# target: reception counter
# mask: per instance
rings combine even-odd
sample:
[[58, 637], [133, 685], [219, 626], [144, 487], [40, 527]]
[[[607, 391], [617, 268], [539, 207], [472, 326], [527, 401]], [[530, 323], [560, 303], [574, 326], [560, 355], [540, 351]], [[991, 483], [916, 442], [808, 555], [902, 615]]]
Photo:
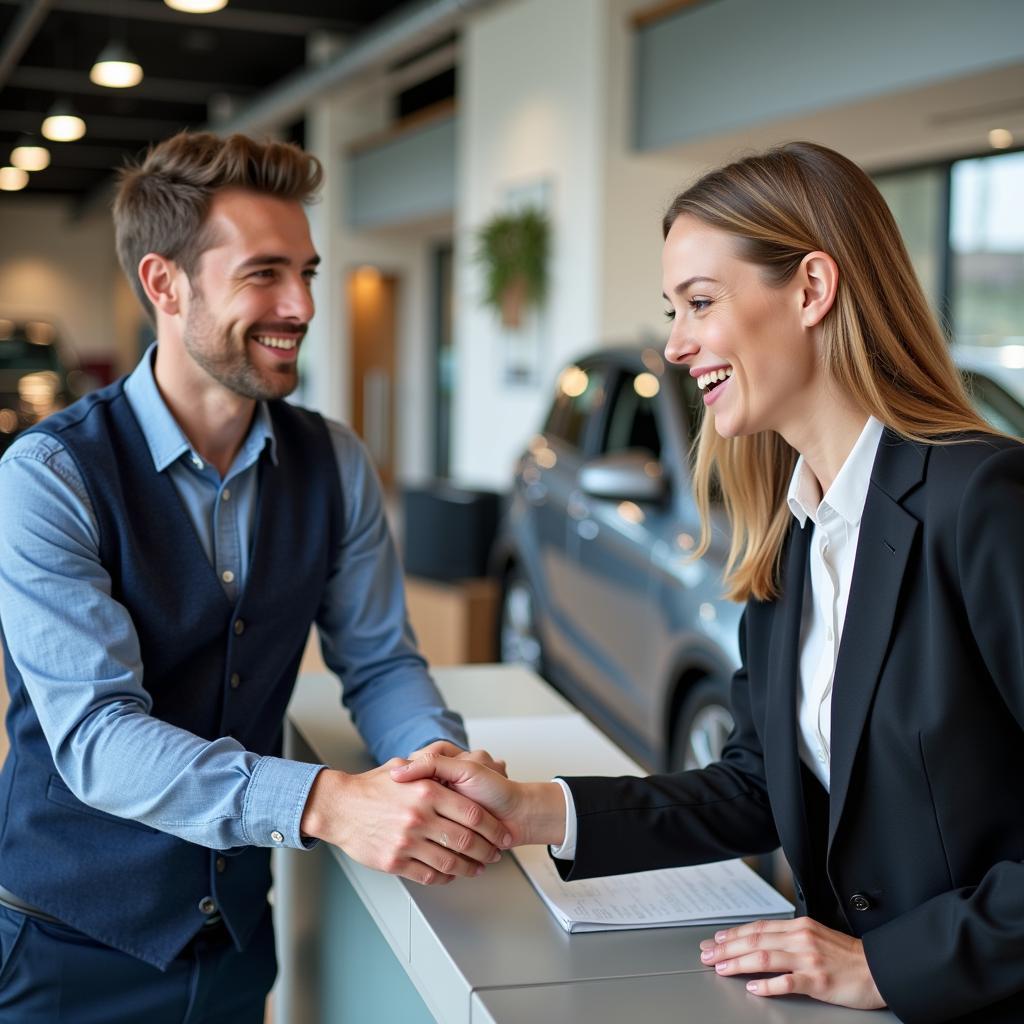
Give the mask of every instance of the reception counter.
[[[364, 868], [336, 848], [321, 844], [313, 851], [278, 851], [275, 864], [275, 902], [281, 972], [275, 996], [275, 1024], [524, 1024], [545, 1021], [621, 1024], [752, 1021], [833, 1024], [896, 1021], [890, 1013], [865, 1014], [827, 1007], [805, 999], [761, 1000], [746, 993], [743, 979], [723, 979], [698, 963], [698, 944], [709, 928], [674, 928], [568, 935], [550, 915], [509, 853], [477, 879], [461, 879], [444, 887], [423, 887]], [[472, 743], [507, 759], [511, 778], [543, 780], [555, 774], [640, 774], [640, 769], [557, 694], [527, 670], [512, 666], [470, 666], [435, 670], [435, 677], [449, 704], [464, 714]], [[372, 766], [358, 736], [339, 706], [339, 684], [330, 675], [302, 675], [290, 709], [285, 754], [355, 772]]]

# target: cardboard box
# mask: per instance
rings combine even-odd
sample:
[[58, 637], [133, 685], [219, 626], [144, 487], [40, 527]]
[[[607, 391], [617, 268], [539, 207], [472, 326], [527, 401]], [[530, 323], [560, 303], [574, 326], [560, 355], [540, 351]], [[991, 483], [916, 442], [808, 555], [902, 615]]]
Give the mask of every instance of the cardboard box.
[[410, 576], [405, 579], [409, 617], [421, 649], [429, 664], [437, 666], [492, 662], [496, 660], [496, 631], [499, 597], [499, 583], [489, 577], [447, 583]]

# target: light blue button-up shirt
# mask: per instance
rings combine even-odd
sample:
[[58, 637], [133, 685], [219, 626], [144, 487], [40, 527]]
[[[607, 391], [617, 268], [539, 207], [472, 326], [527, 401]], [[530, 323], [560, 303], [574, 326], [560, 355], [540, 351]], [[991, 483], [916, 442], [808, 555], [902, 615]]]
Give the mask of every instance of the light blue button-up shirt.
[[[85, 803], [211, 848], [224, 849], [246, 845], [304, 847], [298, 825], [318, 767], [250, 752], [229, 736], [209, 741], [152, 717], [136, 631], [127, 610], [111, 597], [111, 579], [99, 559], [99, 531], [88, 495], [72, 458], [53, 436], [29, 433], [17, 439], [0, 461], [0, 618], [14, 663], [18, 666], [63, 781]], [[343, 700], [374, 756], [381, 762], [440, 738], [466, 745], [460, 717], [445, 708], [408, 627], [400, 564], [385, 520], [380, 487], [364, 446], [348, 428], [327, 420], [344, 498], [342, 538], [316, 619], [325, 661], [343, 681]], [[126, 383], [126, 396], [144, 434], [156, 470], [170, 476], [227, 595], [234, 603], [245, 585], [258, 495], [258, 461], [265, 448], [277, 459], [269, 410], [260, 402], [244, 443], [224, 478], [193, 449], [164, 402], [152, 373], [153, 345]]]

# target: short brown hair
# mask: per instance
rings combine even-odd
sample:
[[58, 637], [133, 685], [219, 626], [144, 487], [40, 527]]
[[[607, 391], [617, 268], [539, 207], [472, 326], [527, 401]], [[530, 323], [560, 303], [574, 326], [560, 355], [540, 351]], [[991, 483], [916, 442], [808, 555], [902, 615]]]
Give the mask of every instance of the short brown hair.
[[177, 263], [191, 279], [203, 252], [214, 242], [203, 226], [214, 194], [222, 189], [237, 188], [304, 203], [314, 200], [322, 182], [324, 172], [318, 159], [292, 143], [273, 141], [259, 142], [239, 133], [222, 138], [212, 133], [184, 131], [150, 148], [141, 162], [122, 168], [113, 208], [117, 254], [122, 267], [151, 320], [155, 320], [154, 310], [138, 277], [138, 264], [147, 253], [156, 253]]

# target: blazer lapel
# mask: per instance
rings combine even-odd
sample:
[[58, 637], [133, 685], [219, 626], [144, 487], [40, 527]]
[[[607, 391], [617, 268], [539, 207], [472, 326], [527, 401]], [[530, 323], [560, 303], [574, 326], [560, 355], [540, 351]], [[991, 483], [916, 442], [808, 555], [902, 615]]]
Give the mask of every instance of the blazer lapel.
[[923, 480], [929, 447], [907, 442], [887, 429], [881, 438], [863, 514], [849, 598], [833, 685], [831, 742], [829, 843], [830, 849], [842, 813], [860, 740], [888, 648], [906, 568], [920, 524], [899, 502]]
[[806, 877], [809, 865], [796, 862], [804, 857], [807, 846], [803, 793], [797, 742], [797, 689], [803, 601], [807, 573], [808, 555], [813, 526], [809, 523], [802, 529], [794, 519], [786, 549], [781, 594], [776, 603], [768, 654], [767, 707], [764, 741], [766, 775], [780, 837], [797, 877]]

